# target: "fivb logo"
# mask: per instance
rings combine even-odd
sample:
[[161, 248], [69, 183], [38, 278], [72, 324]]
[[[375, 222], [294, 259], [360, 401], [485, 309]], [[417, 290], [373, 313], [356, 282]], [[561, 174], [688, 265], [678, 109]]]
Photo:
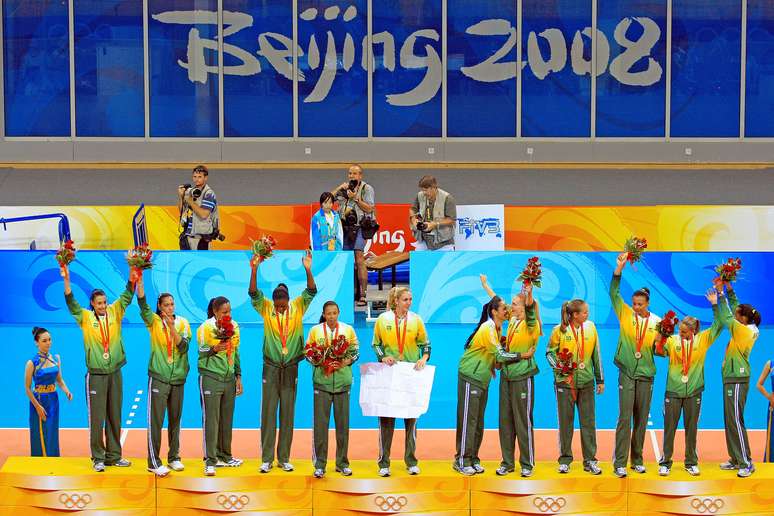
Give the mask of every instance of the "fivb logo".
[[[466, 27], [465, 34], [478, 37], [507, 37], [502, 46], [481, 62], [461, 67], [460, 72], [475, 81], [491, 83], [516, 79], [518, 65], [523, 69], [528, 65], [533, 75], [540, 80], [565, 69], [569, 60], [572, 71], [579, 76], [592, 74], [590, 51], [592, 37], [596, 38], [597, 51], [594, 75], [599, 76], [607, 71], [622, 85], [644, 87], [656, 84], [663, 75], [663, 66], [650, 55], [662, 34], [661, 28], [653, 19], [645, 17], [628, 17], [622, 19], [614, 28], [613, 39], [623, 50], [613, 58], [608, 36], [589, 26], [575, 32], [568, 47], [569, 35], [556, 28], [548, 28], [538, 33], [529, 32], [526, 46], [526, 60], [501, 61], [515, 49], [519, 35], [511, 21], [503, 19], [486, 19]], [[372, 34], [370, 53], [367, 34], [360, 42], [360, 67], [367, 72], [369, 56], [373, 59], [374, 47], [382, 46], [381, 60], [384, 70], [395, 73], [397, 63], [402, 69], [425, 70], [423, 79], [411, 90], [386, 94], [386, 103], [396, 106], [415, 106], [432, 100], [440, 91], [444, 72], [440, 52], [441, 40], [437, 29], [425, 28], [410, 33], [398, 48], [394, 37], [388, 30]], [[262, 69], [258, 56], [263, 57], [278, 74], [289, 80], [293, 78], [293, 39], [287, 35], [275, 32], [262, 32], [257, 36], [258, 48], [255, 53], [227, 42], [228, 37], [254, 25], [254, 18], [245, 12], [223, 11], [223, 51], [224, 57], [223, 72], [226, 76], [251, 76], [261, 73]], [[301, 100], [305, 103], [321, 102], [326, 99], [336, 78], [350, 73], [356, 62], [357, 45], [349, 32], [345, 33], [342, 48], [338, 50], [332, 29], [326, 31], [325, 54], [321, 57], [320, 46], [314, 33], [309, 38], [306, 51], [297, 43], [295, 50], [298, 57], [305, 57], [310, 70], [322, 69], [313, 89]], [[151, 16], [153, 20], [166, 24], [190, 25], [185, 59], [177, 59], [178, 66], [186, 70], [191, 82], [207, 83], [209, 75], [218, 75], [218, 65], [208, 64], [207, 51], [213, 56], [218, 52], [218, 40], [203, 38], [197, 26], [218, 24], [218, 11], [188, 10], [156, 13]], [[321, 12], [316, 8], [309, 8], [299, 13], [300, 24], [313, 22], [318, 29], [327, 22], [330, 26], [340, 18], [345, 24], [364, 23], [364, 15], [351, 5], [343, 9], [332, 4]], [[298, 82], [306, 82], [307, 78], [300, 69], [296, 71]], [[628, 34], [638, 32], [632, 26], [636, 23], [640, 28], [638, 36], [631, 40]]]
[[487, 235], [494, 235], [494, 238], [503, 238], [500, 218], [488, 217], [480, 219], [476, 219], [469, 217], [457, 218], [458, 233], [468, 239], [475, 235], [483, 239]]

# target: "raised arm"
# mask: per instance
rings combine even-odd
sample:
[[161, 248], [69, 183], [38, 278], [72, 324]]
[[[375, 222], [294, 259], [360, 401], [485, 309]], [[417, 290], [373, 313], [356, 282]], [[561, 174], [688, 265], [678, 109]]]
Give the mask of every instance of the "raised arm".
[[623, 268], [627, 262], [627, 253], [620, 253], [617, 258], [616, 266], [611, 279], [609, 293], [615, 314], [620, 317], [622, 311], [625, 303], [620, 293], [620, 286]]
[[68, 309], [79, 325], [81, 323], [83, 315], [83, 309], [75, 298], [71, 288], [70, 273], [68, 265], [64, 265], [62, 268], [64, 280], [64, 293], [66, 302]]
[[705, 296], [712, 306], [713, 314], [713, 322], [710, 328], [708, 329], [709, 335], [708, 345], [712, 344], [718, 337], [722, 330], [724, 325], [723, 323], [718, 301], [719, 295], [717, 291], [713, 288], [711, 288], [706, 292]]
[[486, 292], [490, 299], [494, 297], [495, 297], [495, 293], [489, 285], [487, 276], [485, 274], [481, 274], [479, 275], [482, 286], [485, 292]]
[[137, 283], [137, 299], [141, 317], [147, 327], [151, 327], [154, 321], [154, 312], [147, 303], [146, 295], [144, 287], [144, 282], [142, 276], [139, 276]]
[[312, 272], [311, 268], [312, 264], [312, 253], [308, 249], [302, 259], [302, 263], [305, 270], [306, 276], [306, 287], [308, 291], [316, 293], [317, 289], [315, 281]]

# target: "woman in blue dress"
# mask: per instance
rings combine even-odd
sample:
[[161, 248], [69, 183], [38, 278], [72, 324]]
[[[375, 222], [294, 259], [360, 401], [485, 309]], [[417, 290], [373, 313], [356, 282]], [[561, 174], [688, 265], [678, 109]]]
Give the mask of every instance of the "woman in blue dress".
[[[766, 362], [757, 383], [757, 388], [768, 401], [767, 408], [767, 422], [766, 439], [764, 445], [764, 451], [763, 462], [774, 462], [774, 457], [771, 456], [774, 454], [774, 358]], [[767, 377], [771, 382], [772, 393], [768, 392], [765, 385]]]
[[334, 196], [329, 192], [323, 192], [320, 197], [320, 210], [312, 216], [310, 228], [310, 241], [312, 250], [318, 250], [335, 251], [342, 250], [343, 246], [343, 230], [341, 220], [339, 214], [332, 209], [334, 201]]
[[38, 352], [33, 358], [26, 363], [25, 372], [25, 389], [30, 402], [29, 418], [31, 455], [47, 457], [60, 456], [59, 443], [59, 403], [56, 385], [61, 388], [68, 400], [72, 400], [72, 394], [67, 387], [62, 375], [61, 360], [58, 355], [54, 356], [50, 353], [51, 343], [51, 334], [44, 328], [34, 327], [32, 333], [35, 340]]

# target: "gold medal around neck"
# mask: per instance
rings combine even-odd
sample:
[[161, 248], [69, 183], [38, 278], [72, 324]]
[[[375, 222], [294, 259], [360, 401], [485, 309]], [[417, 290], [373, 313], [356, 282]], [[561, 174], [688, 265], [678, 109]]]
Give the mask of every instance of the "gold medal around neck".
[[110, 354], [107, 352], [106, 352], [102, 354], [103, 358], [103, 359], [108, 360], [110, 358]]
[[586, 364], [584, 362], [580, 362], [578, 365], [578, 368], [582, 370], [586, 368]]
[[642, 357], [642, 353], [640, 351], [636, 351], [634, 355], [636, 359], [641, 359]]
[[681, 378], [681, 382], [685, 384], [687, 384], [689, 380], [689, 377], [687, 375], [683, 375]]
[[282, 353], [283, 355], [287, 355], [288, 353], [288, 349], [286, 348], [282, 348]]

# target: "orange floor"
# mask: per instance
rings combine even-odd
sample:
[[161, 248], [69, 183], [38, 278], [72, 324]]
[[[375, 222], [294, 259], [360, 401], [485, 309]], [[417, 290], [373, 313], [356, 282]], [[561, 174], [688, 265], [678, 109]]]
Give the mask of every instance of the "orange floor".
[[[455, 430], [418, 430], [417, 455], [421, 460], [452, 460], [455, 448]], [[23, 456], [29, 454], [29, 437], [27, 429], [0, 429], [0, 464], [4, 463], [8, 456]], [[701, 461], [718, 462], [727, 460], [723, 430], [701, 430], [699, 434], [699, 455]], [[349, 455], [351, 460], [376, 459], [378, 439], [376, 430], [351, 430]], [[60, 430], [60, 445], [62, 456], [75, 457], [89, 457], [88, 435], [85, 429]], [[235, 456], [242, 458], [256, 458], [259, 454], [259, 430], [235, 430], [232, 450]], [[535, 437], [536, 461], [555, 461], [557, 454], [557, 430], [537, 430]], [[145, 429], [127, 430], [123, 456], [132, 457], [146, 457], [147, 435]], [[189, 460], [198, 460], [201, 456], [201, 430], [189, 429], [182, 432], [182, 456]], [[290, 455], [297, 459], [309, 459], [311, 455], [311, 430], [296, 430]], [[482, 460], [496, 460], [501, 457], [497, 430], [486, 430], [481, 452]], [[611, 460], [614, 446], [614, 430], [597, 431], [598, 445], [597, 458], [606, 463]], [[757, 430], [749, 432], [753, 459], [757, 461], [762, 458], [766, 431]], [[645, 462], [655, 462], [658, 453], [654, 450], [651, 432], [655, 434], [658, 450], [662, 447], [661, 431], [648, 431], [645, 443]], [[403, 430], [396, 430], [392, 453], [393, 459], [401, 459], [403, 451]], [[678, 431], [675, 446], [674, 460], [678, 463], [682, 460], [684, 449], [682, 431]], [[576, 429], [573, 446], [576, 459], [581, 458], [579, 434]], [[335, 452], [335, 441], [331, 430], [329, 453], [332, 457]], [[166, 445], [162, 446], [162, 457], [166, 452]]]

